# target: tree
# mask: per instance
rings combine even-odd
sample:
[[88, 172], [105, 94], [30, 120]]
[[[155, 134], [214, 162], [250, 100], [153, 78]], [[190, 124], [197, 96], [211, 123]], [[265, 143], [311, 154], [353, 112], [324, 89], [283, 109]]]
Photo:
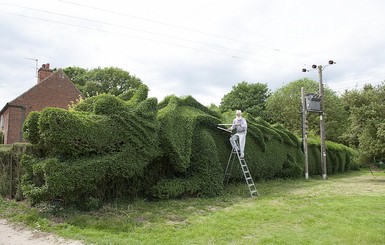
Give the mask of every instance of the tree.
[[350, 125], [348, 129], [343, 136], [344, 139], [349, 145], [358, 149], [360, 153], [360, 163], [369, 163], [377, 161], [385, 161], [385, 82], [375, 87], [368, 84], [361, 90], [346, 91], [342, 96], [346, 110], [350, 113], [349, 119]]
[[[285, 126], [289, 130], [298, 135], [301, 135], [302, 130], [301, 115], [301, 87], [304, 87], [306, 93], [314, 93], [318, 94], [319, 88], [319, 84], [315, 81], [304, 78], [299, 80], [294, 81], [283, 87], [277, 90], [268, 98], [266, 103], [267, 119], [270, 123], [279, 123]], [[326, 139], [337, 142], [341, 142], [340, 136], [344, 133], [348, 125], [347, 120], [349, 114], [345, 111], [340, 98], [336, 94], [335, 92], [327, 88], [324, 89], [325, 103], [325, 115]], [[319, 113], [309, 113], [308, 115], [309, 129], [310, 133], [316, 135], [320, 135], [319, 117]]]
[[63, 71], [75, 84], [78, 88], [85, 85], [86, 80], [83, 80], [87, 77], [85, 76], [89, 71], [83, 68], [77, 67], [68, 67], [64, 69], [63, 70]]
[[267, 84], [255, 83], [248, 83], [244, 81], [232, 87], [232, 91], [224, 96], [221, 101], [219, 108], [223, 112], [230, 110], [235, 110], [239, 109], [243, 111], [248, 113], [254, 117], [258, 117], [259, 116], [263, 118], [266, 116], [264, 114], [266, 106], [265, 104], [267, 99], [270, 95], [270, 91], [268, 88]]
[[91, 70], [87, 70], [82, 68], [76, 67], [70, 67], [63, 69], [66, 74], [75, 84], [83, 94], [87, 97], [96, 96], [94, 95], [106, 93], [117, 96], [125, 93], [130, 96], [124, 96], [125, 99], [129, 99], [139, 87], [143, 83], [140, 79], [132, 75], [128, 72], [116, 67], [96, 68]]

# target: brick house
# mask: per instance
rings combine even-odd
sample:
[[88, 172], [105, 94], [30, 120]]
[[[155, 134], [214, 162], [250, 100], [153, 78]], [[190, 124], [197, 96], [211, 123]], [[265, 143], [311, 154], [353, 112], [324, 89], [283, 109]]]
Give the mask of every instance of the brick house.
[[0, 129], [3, 133], [4, 137], [4, 144], [11, 144], [17, 142], [24, 142], [22, 131], [23, 123], [31, 111], [40, 111], [47, 107], [55, 107], [67, 109], [69, 104], [76, 101], [78, 99], [83, 96], [81, 93], [62, 70], [53, 71], [50, 67], [49, 63], [42, 65], [38, 72], [38, 80], [37, 84], [21, 95], [10, 102], [8, 102], [0, 112]]

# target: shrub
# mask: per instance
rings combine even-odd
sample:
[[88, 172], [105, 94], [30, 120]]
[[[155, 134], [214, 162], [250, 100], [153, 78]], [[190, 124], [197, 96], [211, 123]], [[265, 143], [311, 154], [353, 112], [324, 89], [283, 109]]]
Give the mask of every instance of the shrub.
[[[171, 96], [165, 99], [169, 103], [161, 102], [161, 109], [158, 115], [161, 130], [159, 135], [164, 154], [163, 159], [163, 164], [164, 180], [160, 181], [153, 189], [153, 195], [160, 198], [169, 197], [175, 197], [188, 194], [193, 195], [213, 196], [221, 193], [223, 186], [222, 187], [223, 175], [221, 165], [219, 162], [218, 153], [215, 141], [212, 135], [217, 133], [206, 129], [214, 129], [216, 124], [220, 123], [219, 118], [212, 116], [217, 114], [213, 112], [207, 113], [208, 109], [200, 110], [203, 107], [190, 96], [183, 99]], [[185, 179], [187, 185], [180, 179]]]
[[40, 113], [35, 111], [32, 111], [28, 116], [23, 126], [23, 133], [26, 140], [33, 144], [38, 144], [40, 141], [40, 137], [39, 124], [38, 124], [40, 116]]
[[21, 200], [23, 197], [21, 189], [20, 181], [21, 177], [24, 172], [20, 164], [23, 154], [31, 154], [34, 149], [30, 144], [20, 143], [15, 143], [9, 147], [5, 150], [0, 151], [0, 195], [3, 196], [14, 197], [18, 200]]
[[[359, 165], [356, 159], [357, 152], [354, 150], [341, 144], [333, 143], [335, 142], [326, 141], [326, 162], [327, 174], [335, 174], [359, 169]], [[317, 175], [322, 174], [321, 164], [320, 141], [319, 139], [310, 138], [308, 141], [308, 157], [309, 175]]]
[[[174, 198], [186, 196], [217, 196], [223, 192], [223, 174], [228, 162], [231, 146], [229, 142], [230, 134], [216, 128], [219, 123], [228, 123], [229, 117], [220, 115], [197, 102], [192, 96], [180, 98], [172, 95], [159, 103], [153, 98], [146, 99], [148, 88], [144, 86], [127, 101], [111, 95], [104, 94], [83, 100], [68, 110], [48, 107], [39, 113], [34, 113], [26, 120], [25, 133], [40, 153], [23, 157], [23, 192], [33, 203], [59, 201], [65, 204], [75, 204], [84, 209], [89, 210], [99, 207], [101, 202], [109, 198], [145, 196], [159, 198]], [[301, 176], [303, 172], [303, 154], [299, 139], [280, 125], [270, 125], [259, 118], [255, 119], [244, 113], [248, 123], [245, 156], [251, 174], [255, 181], [273, 178], [292, 178]], [[332, 173], [347, 171], [357, 166], [352, 159], [354, 152], [349, 148], [328, 142], [328, 170]], [[315, 140], [309, 140], [309, 169], [311, 174], [320, 174], [319, 145]], [[231, 181], [245, 181], [237, 160], [231, 171]]]
[[[142, 184], [131, 184], [144, 178], [144, 171], [153, 160], [161, 155], [158, 135], [159, 125], [156, 120], [157, 110], [157, 99], [147, 99], [133, 106], [122, 100], [110, 95], [102, 95], [82, 101], [70, 111], [56, 108], [46, 108], [40, 114], [38, 125], [41, 140], [39, 144], [48, 151], [41, 160], [36, 157], [26, 158], [24, 164], [27, 172], [24, 184], [26, 194], [33, 201], [39, 201], [60, 199], [67, 203], [78, 203], [81, 207], [94, 198], [101, 200], [114, 196], [134, 195], [142, 191]], [[36, 120], [27, 122], [30, 127], [36, 126]], [[39, 172], [32, 170], [40, 165]], [[30, 171], [28, 166], [33, 166]], [[83, 102], [87, 106], [82, 106]], [[39, 176], [44, 176], [42, 180]]]
[[0, 131], [0, 144], [4, 144], [4, 135], [2, 131]]

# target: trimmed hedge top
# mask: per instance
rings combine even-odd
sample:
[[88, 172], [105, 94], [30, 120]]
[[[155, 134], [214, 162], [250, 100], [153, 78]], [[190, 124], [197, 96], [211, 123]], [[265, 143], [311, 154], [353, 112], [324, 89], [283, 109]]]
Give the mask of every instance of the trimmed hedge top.
[[[37, 149], [36, 154], [24, 158], [23, 163], [25, 171], [23, 191], [26, 196], [35, 202], [59, 199], [69, 203], [83, 204], [114, 197], [150, 196], [160, 198], [168, 198], [184, 196], [216, 196], [223, 192], [223, 175], [231, 149], [229, 141], [230, 134], [217, 129], [217, 124], [227, 123], [222, 115], [203, 106], [190, 96], [180, 98], [173, 95], [166, 97], [159, 105], [155, 98], [147, 98], [148, 88], [143, 85], [137, 93], [124, 100], [120, 97], [105, 94], [89, 98], [80, 102], [70, 110], [47, 108], [40, 112], [31, 113], [27, 119], [24, 128], [25, 136]], [[245, 157], [254, 180], [282, 177], [300, 177], [303, 172], [303, 155], [300, 142], [297, 137], [279, 125], [270, 125], [259, 118], [252, 118], [246, 114], [248, 129]], [[328, 161], [338, 159], [338, 167], [331, 167], [332, 171], [344, 171], [352, 166], [351, 153], [345, 148], [329, 144], [334, 155]], [[236, 162], [231, 175], [231, 181], [244, 181], [242, 173]], [[316, 145], [316, 149], [310, 157], [318, 165]], [[318, 169], [314, 166], [309, 169], [317, 174]]]

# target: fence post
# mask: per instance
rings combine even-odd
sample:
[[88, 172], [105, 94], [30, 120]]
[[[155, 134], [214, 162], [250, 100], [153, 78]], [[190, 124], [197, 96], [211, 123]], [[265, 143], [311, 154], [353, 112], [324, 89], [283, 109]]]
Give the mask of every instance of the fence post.
[[11, 199], [12, 199], [13, 189], [13, 165], [12, 152], [10, 155], [10, 196], [9, 194], [10, 198]]

